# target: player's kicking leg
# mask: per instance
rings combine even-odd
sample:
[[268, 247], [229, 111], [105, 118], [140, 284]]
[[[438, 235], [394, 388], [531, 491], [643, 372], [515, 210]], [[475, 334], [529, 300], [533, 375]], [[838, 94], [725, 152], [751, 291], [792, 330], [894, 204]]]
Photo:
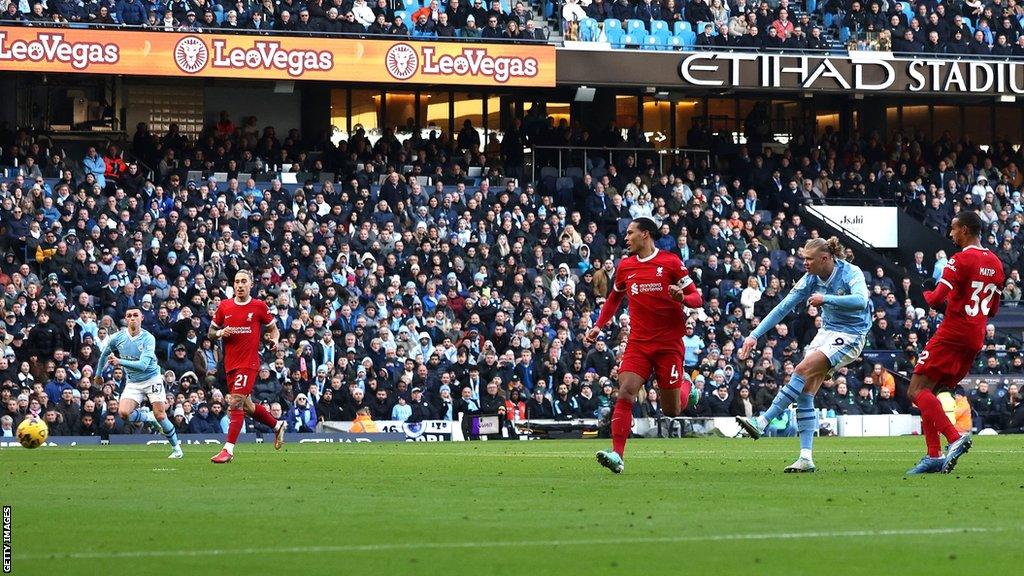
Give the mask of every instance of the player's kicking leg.
[[624, 468], [624, 462], [623, 458], [626, 443], [631, 433], [632, 423], [632, 412], [634, 400], [646, 380], [636, 373], [630, 372], [622, 372], [619, 376], [619, 386], [618, 395], [613, 411], [611, 422], [612, 450], [597, 452], [596, 457], [600, 464], [617, 474], [622, 472]]
[[[960, 457], [968, 452], [972, 444], [971, 435], [968, 433], [961, 435], [946, 415], [941, 403], [935, 395], [935, 390], [941, 386], [923, 374], [915, 373], [912, 377], [907, 397], [920, 409], [922, 421], [922, 431], [925, 438], [927, 453], [916, 466], [907, 471], [908, 475], [943, 472], [948, 473], [954, 469]], [[940, 434], [946, 438], [948, 443], [946, 456], [942, 455]]]
[[817, 469], [813, 461], [813, 438], [818, 426], [817, 411], [814, 407], [814, 396], [819, 386], [833, 366], [826, 355], [819, 350], [813, 350], [801, 361], [785, 386], [780, 389], [771, 406], [762, 415], [753, 417], [736, 417], [737, 423], [755, 440], [764, 435], [767, 425], [774, 419], [781, 415], [794, 402], [797, 406], [797, 427], [801, 446], [799, 458], [783, 471], [790, 473], [813, 472]]

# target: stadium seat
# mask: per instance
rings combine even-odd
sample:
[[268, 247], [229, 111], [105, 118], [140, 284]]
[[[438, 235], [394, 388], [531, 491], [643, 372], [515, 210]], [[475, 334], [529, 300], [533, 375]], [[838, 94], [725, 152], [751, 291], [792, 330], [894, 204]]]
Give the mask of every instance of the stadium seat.
[[650, 34], [657, 37], [662, 44], [667, 44], [668, 39], [671, 35], [669, 31], [668, 23], [662, 20], [652, 20], [650, 24]]
[[680, 31], [692, 31], [692, 27], [689, 21], [675, 21], [673, 27], [673, 34], [679, 37]]
[[835, 21], [835, 17], [832, 13], [827, 13], [823, 15], [823, 24], [826, 29], [832, 27]]
[[626, 21], [626, 32], [631, 35], [635, 35], [640, 31], [646, 32], [647, 30], [646, 24], [642, 20], [636, 19], [631, 19]]
[[649, 34], [646, 38], [646, 40], [643, 46], [643, 49], [648, 50], [663, 50], [664, 46], [659, 37]]
[[639, 48], [645, 46], [648, 35], [645, 30], [638, 30], [632, 34], [626, 34], [623, 38], [623, 46]]
[[815, 14], [817, 7], [817, 0], [806, 0], [806, 11], [810, 14]]
[[696, 35], [693, 31], [689, 30], [684, 30], [675, 36], [681, 41], [683, 49], [691, 49], [695, 46], [696, 40]]
[[558, 168], [550, 166], [545, 166], [540, 169], [539, 175], [541, 180], [544, 180], [548, 178], [552, 178], [556, 179], [559, 177], [559, 173]]
[[580, 40], [591, 42], [599, 40], [599, 30], [597, 21], [592, 18], [587, 18], [580, 21], [579, 30]]
[[681, 50], [685, 49], [684, 43], [680, 36], [670, 36], [665, 44], [667, 44], [666, 49], [673, 50]]
[[902, 5], [903, 12], [906, 17], [908, 22], [914, 18], [914, 13], [911, 6], [910, 2], [903, 2]]
[[[605, 40], [612, 44], [613, 47], [617, 48], [621, 48], [623, 44], [622, 41], [625, 34], [621, 27], [615, 26], [608, 28], [607, 26], [604, 30]], [[606, 24], [613, 20], [606, 20], [605, 23]]]
[[845, 43], [850, 39], [851, 33], [849, 27], [844, 26], [840, 28], [839, 33], [839, 38], [840, 42]]
[[575, 182], [582, 181], [584, 174], [583, 168], [577, 166], [573, 166], [566, 168], [565, 173], [566, 176], [572, 178]]

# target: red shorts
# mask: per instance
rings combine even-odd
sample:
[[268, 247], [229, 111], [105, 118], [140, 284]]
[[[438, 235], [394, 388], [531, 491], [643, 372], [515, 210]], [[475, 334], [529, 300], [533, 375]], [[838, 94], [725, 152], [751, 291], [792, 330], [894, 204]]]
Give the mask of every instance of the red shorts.
[[258, 373], [258, 369], [252, 369], [245, 368], [232, 370], [227, 373], [227, 377], [228, 393], [243, 395], [247, 396], [252, 393]]
[[634, 373], [647, 380], [653, 372], [659, 389], [664, 390], [682, 388], [684, 376], [683, 363], [685, 350], [681, 340], [674, 345], [667, 345], [660, 343], [642, 343], [634, 341], [628, 341], [619, 368], [619, 373], [626, 372]]
[[914, 370], [914, 374], [918, 374], [926, 377], [940, 386], [951, 389], [960, 383], [970, 372], [979, 350], [966, 349], [947, 342], [931, 340], [921, 354]]

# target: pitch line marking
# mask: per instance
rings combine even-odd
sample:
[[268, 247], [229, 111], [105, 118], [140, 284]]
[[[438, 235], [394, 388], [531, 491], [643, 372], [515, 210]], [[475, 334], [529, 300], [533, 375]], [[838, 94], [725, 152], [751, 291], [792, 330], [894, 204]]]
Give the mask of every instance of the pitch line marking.
[[619, 538], [469, 542], [437, 542], [285, 547], [273, 548], [266, 547], [256, 548], [107, 552], [81, 552], [19, 555], [14, 558], [19, 561], [44, 560], [98, 560], [173, 557], [207, 557], [267, 554], [349, 553], [432, 549], [464, 549], [513, 548], [561, 546], [596, 546], [624, 544], [692, 543], [701, 542], [756, 541], [843, 538], [850, 537], [922, 536], [973, 533], [989, 533], [1007, 531], [1022, 531], [1024, 527], [1004, 528], [965, 527], [961, 528], [936, 528], [845, 531], [822, 531], [764, 534], [731, 534], [653, 537], [623, 537]]

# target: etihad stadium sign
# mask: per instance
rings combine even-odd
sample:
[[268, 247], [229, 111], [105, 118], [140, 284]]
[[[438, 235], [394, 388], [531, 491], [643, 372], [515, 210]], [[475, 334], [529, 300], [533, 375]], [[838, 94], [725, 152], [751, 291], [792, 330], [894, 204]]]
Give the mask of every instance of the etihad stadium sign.
[[847, 56], [832, 56], [702, 52], [686, 55], [678, 64], [678, 77], [685, 85], [697, 88], [724, 89], [784, 89], [814, 91], [892, 92], [961, 94], [1024, 95], [1024, 61], [964, 61], [944, 59], [898, 59], [887, 53], [869, 52], [852, 52]]

